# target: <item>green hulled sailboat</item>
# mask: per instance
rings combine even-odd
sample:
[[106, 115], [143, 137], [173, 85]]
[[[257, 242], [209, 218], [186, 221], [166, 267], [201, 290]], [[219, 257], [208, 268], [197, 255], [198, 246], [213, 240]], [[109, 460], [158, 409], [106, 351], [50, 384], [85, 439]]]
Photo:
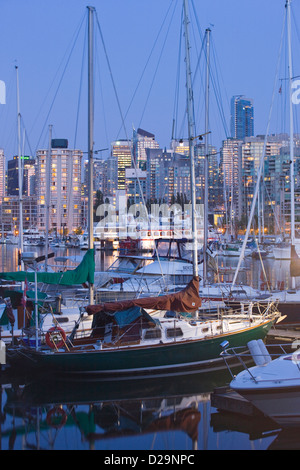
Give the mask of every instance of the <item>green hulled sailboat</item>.
[[[93, 297], [90, 296], [90, 304], [85, 310], [94, 317], [93, 328], [90, 336], [82, 339], [76, 339], [76, 330], [67, 338], [63, 331], [59, 328], [47, 332], [44, 344], [42, 339], [42, 346], [31, 349], [22, 344], [7, 351], [9, 363], [33, 370], [66, 374], [90, 374], [104, 377], [113, 375], [118, 376], [172, 373], [204, 368], [225, 367], [224, 362], [220, 356], [222, 342], [229, 341], [232, 347], [243, 346], [253, 339], [264, 339], [279, 314], [272, 304], [267, 304], [259, 316], [252, 313], [257, 310], [250, 304], [246, 312], [231, 312], [231, 317], [227, 314], [211, 320], [199, 319], [198, 315], [200, 306], [196, 227], [194, 149], [195, 130], [193, 120], [193, 99], [189, 53], [188, 8], [188, 0], [183, 0], [185, 20], [186, 67], [188, 130], [190, 148], [193, 243], [193, 278], [186, 288], [180, 292], [159, 297], [144, 298], [120, 302], [93, 305]], [[92, 232], [92, 210], [88, 229]], [[92, 169], [92, 157], [88, 162]], [[90, 196], [90, 208], [92, 203]]]
[[23, 369], [66, 374], [78, 374], [107, 376], [138, 375], [187, 371], [193, 369], [197, 370], [224, 366], [224, 362], [220, 359], [221, 343], [226, 340], [236, 347], [245, 345], [250, 339], [264, 339], [278, 315], [272, 304], [268, 305], [262, 315], [253, 315], [250, 309], [242, 315], [224, 315], [221, 319], [201, 320], [196, 318], [195, 313], [201, 304], [199, 296], [199, 280], [195, 277], [184, 290], [178, 293], [154, 298], [148, 298], [88, 306], [86, 309], [88, 313], [94, 315], [93, 330], [89, 337], [79, 339], [65, 338], [60, 328], [46, 334], [46, 344], [36, 349], [20, 345], [7, 351], [9, 364]]

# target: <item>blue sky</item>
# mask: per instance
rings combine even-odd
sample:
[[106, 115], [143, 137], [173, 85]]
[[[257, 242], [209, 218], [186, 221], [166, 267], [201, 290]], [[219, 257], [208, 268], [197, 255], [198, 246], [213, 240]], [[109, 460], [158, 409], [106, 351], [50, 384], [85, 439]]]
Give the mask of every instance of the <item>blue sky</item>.
[[[174, 111], [182, 0], [96, 0], [90, 3], [82, 0], [0, 0], [0, 79], [5, 81], [7, 88], [7, 103], [0, 106], [0, 144], [9, 160], [17, 150], [16, 64], [18, 66], [20, 86], [20, 110], [27, 137], [24, 149], [25, 154], [35, 153], [36, 148], [47, 148], [49, 124], [53, 125], [53, 137], [69, 139], [69, 147], [87, 148], [87, 119], [86, 58], [83, 54], [86, 35], [87, 5], [95, 6], [97, 16], [95, 22], [96, 48], [95, 93], [95, 149], [107, 148], [117, 138], [131, 137], [132, 127], [140, 127], [154, 133], [161, 147], [169, 147]], [[227, 134], [220, 116], [219, 107], [223, 107], [228, 129], [230, 115], [229, 102], [232, 95], [243, 94], [254, 100], [255, 114], [255, 134], [265, 134], [274, 82], [286, 0], [193, 0], [190, 5], [191, 25], [192, 69], [196, 67], [197, 55], [202, 48], [200, 36], [208, 26], [212, 31], [212, 63], [218, 65], [213, 71], [214, 79], [220, 86], [220, 98], [217, 103], [211, 88], [210, 120], [212, 132], [210, 142], [218, 147]], [[196, 126], [199, 133], [204, 131], [204, 111], [203, 76], [204, 62], [203, 53], [199, 70], [195, 77]], [[271, 127], [271, 133], [286, 130], [279, 112], [282, 107], [279, 101], [274, 104], [274, 120]], [[116, 99], [99, 34], [98, 21], [102, 32], [117, 95]], [[187, 132], [181, 128], [184, 111], [183, 107], [178, 114], [177, 137], [186, 137]], [[300, 18], [300, 0], [292, 0], [293, 18]], [[123, 129], [117, 99], [126, 121]], [[299, 31], [295, 30], [293, 37], [298, 49]], [[294, 68], [294, 75], [300, 75], [300, 60]], [[185, 100], [184, 83], [181, 87], [181, 99]], [[198, 23], [194, 20], [194, 9], [197, 15]], [[196, 83], [196, 76], [203, 80]], [[280, 78], [285, 78], [282, 70]]]

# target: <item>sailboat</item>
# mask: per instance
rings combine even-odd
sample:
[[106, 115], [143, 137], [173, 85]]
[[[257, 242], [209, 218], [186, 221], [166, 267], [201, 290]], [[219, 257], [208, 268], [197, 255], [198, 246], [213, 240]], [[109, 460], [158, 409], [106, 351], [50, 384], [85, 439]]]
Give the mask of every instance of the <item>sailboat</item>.
[[[80, 309], [77, 302], [67, 302], [67, 297], [63, 299], [67, 305], [62, 305], [61, 296], [57, 296], [44, 292], [32, 290], [31, 286], [37, 286], [37, 284], [46, 284], [48, 287], [63, 288], [66, 292], [89, 282], [94, 282], [95, 271], [94, 252], [91, 248], [85, 254], [79, 265], [75, 268], [57, 272], [38, 271], [38, 262], [45, 260], [45, 256], [35, 258], [35, 264], [34, 269], [28, 270], [8, 272], [0, 272], [0, 279], [5, 282], [9, 282], [13, 283], [13, 289], [8, 285], [4, 283], [0, 290], [0, 294], [4, 300], [0, 299], [0, 324], [2, 328], [1, 335], [1, 340], [8, 344], [15, 339], [27, 337], [28, 342], [30, 337], [33, 336], [33, 328], [34, 324], [38, 328], [48, 329], [60, 324], [64, 326], [64, 329], [68, 335], [73, 331], [80, 314]], [[80, 329], [83, 335], [83, 330], [88, 330], [91, 326], [91, 319], [87, 314], [82, 317], [83, 322]], [[10, 315], [6, 304], [9, 298], [11, 306], [11, 313]], [[18, 287], [19, 282], [27, 285], [24, 289]], [[27, 253], [28, 256], [33, 253]]]
[[[253, 304], [248, 305], [248, 309], [240, 313], [204, 321], [198, 318], [198, 310], [201, 305], [199, 294], [198, 256], [197, 250], [195, 181], [194, 160], [194, 129], [192, 107], [193, 99], [189, 50], [189, 37], [188, 0], [183, 0], [186, 59], [187, 107], [190, 154], [192, 198], [193, 268], [193, 278], [182, 291], [167, 295], [100, 304], [94, 304], [94, 298], [90, 295], [90, 304], [86, 308], [87, 314], [94, 316], [93, 329], [89, 337], [76, 340], [76, 328], [68, 338], [59, 327], [56, 331], [48, 331], [45, 336], [46, 344], [30, 348], [21, 344], [6, 351], [9, 364], [36, 371], [45, 370], [66, 375], [71, 374], [107, 376], [133, 376], [137, 375], [177, 373], [182, 371], [224, 367], [223, 361], [220, 357], [220, 345], [225, 339], [235, 346], [242, 346], [252, 339], [263, 339], [280, 315], [272, 302], [258, 314], [253, 314]], [[92, 61], [91, 51], [94, 9], [89, 7], [89, 57]], [[92, 196], [88, 201], [92, 208]], [[92, 215], [89, 228], [92, 229]], [[88, 162], [92, 165], [92, 157]]]
[[[230, 386], [231, 389], [237, 392], [264, 414], [281, 426], [288, 427], [299, 427], [300, 421], [300, 401], [299, 397], [300, 385], [299, 360], [299, 349], [288, 354], [284, 349], [284, 345], [279, 347], [282, 349], [280, 354], [269, 351], [263, 343], [259, 341], [250, 341], [248, 345], [249, 351], [247, 354], [254, 360], [255, 366], [248, 368], [244, 368], [237, 376], [233, 376]], [[240, 359], [242, 365], [246, 355], [241, 355], [239, 351], [235, 349], [234, 352]], [[229, 349], [225, 349], [222, 354], [226, 362], [226, 354], [232, 355], [233, 351]]]

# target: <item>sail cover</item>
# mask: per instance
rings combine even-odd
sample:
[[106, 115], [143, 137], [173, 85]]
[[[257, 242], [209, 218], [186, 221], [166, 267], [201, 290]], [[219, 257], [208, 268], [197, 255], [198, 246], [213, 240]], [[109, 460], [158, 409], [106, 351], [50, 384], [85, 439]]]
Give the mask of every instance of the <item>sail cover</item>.
[[[37, 281], [48, 284], [69, 285], [76, 285], [86, 283], [94, 283], [95, 262], [94, 259], [94, 249], [89, 249], [86, 253], [80, 264], [75, 269], [62, 272], [48, 273], [50, 272], [37, 272]], [[20, 271], [15, 272], [0, 272], [0, 279], [21, 282], [26, 280], [29, 282], [35, 282], [35, 272]]]
[[199, 296], [199, 277], [194, 277], [187, 286], [186, 288], [179, 292], [162, 296], [155, 297], [151, 297], [128, 300], [104, 303], [96, 305], [90, 305], [86, 307], [87, 313], [91, 315], [102, 312], [113, 313], [119, 311], [128, 309], [134, 306], [138, 306], [145, 309], [162, 310], [170, 310], [180, 312], [195, 312], [201, 305], [201, 299]]
[[291, 277], [296, 277], [300, 276], [300, 259], [298, 256], [294, 245], [291, 245], [291, 256], [290, 269], [290, 273]]

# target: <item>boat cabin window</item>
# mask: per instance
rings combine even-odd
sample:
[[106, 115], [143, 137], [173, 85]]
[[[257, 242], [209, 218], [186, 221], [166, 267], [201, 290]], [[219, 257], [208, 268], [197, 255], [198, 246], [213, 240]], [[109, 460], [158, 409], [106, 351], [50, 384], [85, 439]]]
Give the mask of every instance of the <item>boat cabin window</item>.
[[168, 338], [173, 338], [183, 336], [183, 332], [182, 332], [181, 328], [177, 327], [173, 328], [168, 328], [166, 332], [167, 339]]
[[160, 257], [164, 257], [168, 256], [169, 252], [169, 249], [170, 245], [169, 241], [158, 240], [157, 243], [157, 248], [158, 254]]
[[58, 317], [57, 315], [56, 320], [58, 323], [65, 323], [69, 322], [69, 318], [67, 317]]
[[235, 295], [241, 295], [241, 294], [245, 295], [247, 294], [245, 290], [244, 289], [241, 289], [237, 290], [232, 290], [232, 294]]
[[144, 338], [145, 340], [150, 339], [157, 339], [161, 338], [161, 330], [158, 328], [152, 328], [145, 331]]

